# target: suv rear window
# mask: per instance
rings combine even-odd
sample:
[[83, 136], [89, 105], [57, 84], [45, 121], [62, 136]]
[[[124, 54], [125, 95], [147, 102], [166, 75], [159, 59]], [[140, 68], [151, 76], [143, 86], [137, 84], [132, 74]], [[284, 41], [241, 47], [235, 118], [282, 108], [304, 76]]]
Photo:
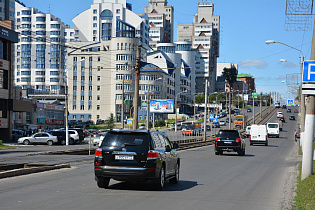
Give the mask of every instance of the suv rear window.
[[234, 130], [220, 130], [218, 133], [217, 137], [228, 138], [239, 138], [239, 134], [238, 131]]
[[147, 133], [125, 132], [116, 132], [112, 133], [107, 133], [105, 136], [105, 137], [102, 142], [102, 146], [113, 147], [123, 147], [127, 146], [142, 147], [149, 147], [149, 134]]

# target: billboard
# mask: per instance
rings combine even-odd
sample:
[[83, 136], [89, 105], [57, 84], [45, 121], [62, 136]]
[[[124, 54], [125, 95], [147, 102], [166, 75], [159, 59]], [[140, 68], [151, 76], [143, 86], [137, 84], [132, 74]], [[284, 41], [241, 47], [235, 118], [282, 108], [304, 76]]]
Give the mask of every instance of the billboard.
[[174, 100], [172, 99], [151, 99], [150, 102], [150, 112], [153, 113], [174, 113]]

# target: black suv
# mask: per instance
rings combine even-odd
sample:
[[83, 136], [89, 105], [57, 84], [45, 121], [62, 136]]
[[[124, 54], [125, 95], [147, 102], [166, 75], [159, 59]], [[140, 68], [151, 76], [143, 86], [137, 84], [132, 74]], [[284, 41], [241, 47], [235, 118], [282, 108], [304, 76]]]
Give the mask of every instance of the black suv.
[[163, 189], [165, 182], [167, 179], [173, 184], [177, 184], [179, 180], [179, 175], [180, 159], [178, 154], [175, 149], [179, 147], [177, 143], [172, 144], [169, 140], [164, 132], [160, 132], [156, 130], [109, 130], [105, 136], [100, 147], [95, 151], [94, 172], [98, 187], [103, 188], [108, 188], [109, 182], [111, 178], [120, 181], [145, 181], [149, 180], [153, 181], [158, 189]]
[[241, 138], [241, 136], [238, 130], [232, 129], [220, 129], [215, 139], [215, 155], [222, 155], [224, 150], [225, 151], [231, 152], [233, 151], [238, 153], [238, 155], [245, 155], [245, 140]]
[[[58, 144], [65, 145], [66, 145], [66, 132], [62, 130], [55, 130], [47, 132], [54, 136], [57, 136], [58, 138]], [[70, 137], [70, 135], [68, 136], [69, 140], [69, 144], [74, 144], [74, 140]]]

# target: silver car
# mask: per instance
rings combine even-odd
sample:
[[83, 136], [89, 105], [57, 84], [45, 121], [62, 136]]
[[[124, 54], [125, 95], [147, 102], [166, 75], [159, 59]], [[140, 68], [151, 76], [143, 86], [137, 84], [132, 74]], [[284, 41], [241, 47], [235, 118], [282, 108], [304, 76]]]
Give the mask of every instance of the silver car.
[[33, 134], [32, 136], [19, 138], [18, 141], [18, 143], [22, 144], [27, 145], [34, 143], [39, 143], [46, 144], [50, 146], [53, 144], [58, 142], [57, 136], [52, 136], [51, 134], [43, 132], [38, 132], [40, 133]]

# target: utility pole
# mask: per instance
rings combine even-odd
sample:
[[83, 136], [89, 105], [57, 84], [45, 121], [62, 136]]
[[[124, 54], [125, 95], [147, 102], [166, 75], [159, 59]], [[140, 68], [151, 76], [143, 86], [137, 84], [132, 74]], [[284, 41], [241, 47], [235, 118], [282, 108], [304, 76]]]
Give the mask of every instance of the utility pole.
[[207, 104], [208, 88], [208, 79], [206, 79], [205, 84], [205, 107], [204, 112], [205, 110], [204, 115], [204, 131], [203, 133], [204, 137], [204, 141], [206, 141], [206, 130], [207, 114]]
[[[66, 144], [68, 147], [69, 143], [68, 127], [68, 83], [66, 80], [65, 95], [65, 119], [66, 135]], [[67, 77], [66, 79], [68, 79]]]
[[[313, 167], [314, 139], [314, 133], [315, 117], [314, 113], [315, 109], [315, 96], [313, 95], [309, 95], [308, 97], [308, 101], [305, 119], [305, 131], [309, 131], [304, 133], [303, 138], [303, 148], [302, 146], [303, 151], [302, 164], [301, 181], [305, 179], [313, 174]], [[312, 41], [311, 60], [315, 60], [315, 28], [314, 26], [313, 28], [313, 36]], [[306, 103], [305, 102], [305, 98], [304, 100], [305, 95], [301, 93], [301, 105]], [[301, 63], [301, 69], [303, 73], [303, 63]], [[303, 78], [303, 74], [301, 74], [301, 78]], [[302, 118], [303, 114], [301, 111], [301, 116]], [[315, 22], [314, 20], [314, 25], [315, 27]], [[301, 128], [302, 130], [302, 126], [301, 124]], [[301, 108], [302, 110], [302, 105]]]
[[147, 93], [147, 123], [146, 124], [148, 130], [149, 128], [149, 121], [150, 107], [150, 93], [148, 88]]
[[260, 95], [260, 119], [262, 119], [262, 92]]
[[125, 79], [123, 76], [122, 89], [122, 100], [121, 113], [121, 117], [122, 127], [124, 130], [124, 112], [125, 110], [124, 105], [124, 100], [125, 102], [124, 98], [125, 100], [124, 87], [124, 79]]
[[231, 88], [230, 86], [229, 97], [229, 129], [231, 129]]
[[253, 124], [255, 124], [255, 103], [254, 90], [252, 94], [253, 100]]
[[135, 85], [134, 102], [134, 111], [133, 128], [134, 130], [138, 129], [138, 119], [139, 95], [139, 89], [140, 71], [141, 53], [141, 46], [139, 45], [137, 46], [136, 61], [135, 78]]

